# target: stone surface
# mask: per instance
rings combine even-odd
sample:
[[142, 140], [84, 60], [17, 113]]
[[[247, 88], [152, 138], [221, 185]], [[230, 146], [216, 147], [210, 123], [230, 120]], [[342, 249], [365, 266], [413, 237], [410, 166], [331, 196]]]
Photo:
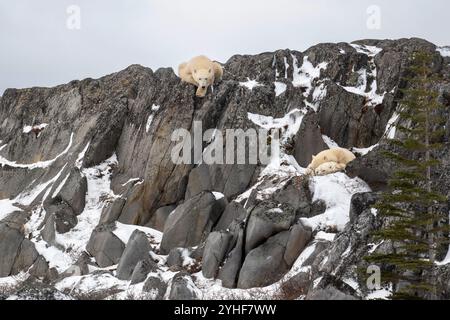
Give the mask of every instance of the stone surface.
[[124, 280], [129, 280], [132, 276], [134, 270], [139, 261], [146, 260], [150, 258], [149, 252], [152, 250], [148, 239], [145, 233], [136, 229], [132, 234], [127, 244], [118, 264], [117, 271], [117, 278]]
[[214, 232], [210, 233], [206, 241], [203, 255], [202, 268], [202, 272], [204, 277], [209, 278], [214, 278], [223, 260], [229, 249], [230, 241], [232, 240], [232, 236], [229, 232], [225, 232]]
[[147, 258], [149, 259], [139, 261], [136, 265], [133, 271], [131, 278], [130, 284], [136, 284], [144, 281], [149, 273], [152, 272], [156, 271], [158, 268], [156, 263], [151, 258]]
[[161, 253], [166, 254], [173, 248], [178, 247], [186, 247], [198, 245], [202, 239], [206, 239], [206, 237], [210, 232], [224, 210], [225, 204], [222, 200], [217, 200], [211, 192], [202, 192], [178, 206], [168, 218], [165, 224], [162, 241], [160, 248]]
[[109, 266], [113, 265], [118, 264], [123, 253], [125, 249], [125, 244], [113, 233], [114, 225], [99, 225], [92, 233], [88, 243], [86, 249], [95, 259], [98, 265], [103, 268]]

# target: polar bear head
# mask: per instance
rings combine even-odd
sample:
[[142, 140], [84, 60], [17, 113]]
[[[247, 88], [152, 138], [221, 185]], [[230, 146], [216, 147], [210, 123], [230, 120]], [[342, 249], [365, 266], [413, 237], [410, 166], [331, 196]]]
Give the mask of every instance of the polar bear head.
[[346, 166], [344, 164], [333, 162], [325, 162], [317, 167], [314, 171], [315, 175], [316, 175], [320, 176], [329, 174], [344, 170]]
[[202, 92], [206, 93], [207, 88], [214, 83], [214, 73], [212, 67], [205, 69], [204, 68], [200, 69], [194, 69], [192, 73], [192, 76], [197, 84], [198, 84], [198, 88], [200, 92]]

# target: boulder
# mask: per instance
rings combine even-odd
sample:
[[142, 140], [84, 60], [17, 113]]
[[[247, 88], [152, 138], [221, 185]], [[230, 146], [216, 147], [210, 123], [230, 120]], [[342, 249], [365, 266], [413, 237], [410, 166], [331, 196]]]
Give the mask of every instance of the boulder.
[[202, 239], [205, 239], [219, 218], [223, 211], [226, 204], [223, 199], [216, 199], [214, 195], [210, 192], [202, 192], [177, 207], [169, 216], [165, 224], [160, 250], [161, 254], [167, 254], [172, 248], [179, 247], [192, 247], [198, 245]]
[[289, 270], [289, 266], [284, 259], [284, 255], [286, 251], [286, 246], [289, 239], [290, 233], [289, 231], [283, 231], [271, 237], [265, 242], [256, 248], [250, 251], [245, 258], [244, 262], [240, 271], [237, 286], [238, 288], [245, 289], [256, 287], [264, 287], [277, 281]]
[[0, 251], [1, 255], [0, 264], [0, 277], [6, 277], [10, 275], [13, 269], [14, 263], [19, 253], [24, 237], [17, 229], [9, 227], [6, 223], [0, 223]]
[[149, 258], [148, 259], [139, 261], [133, 271], [130, 284], [134, 284], [142, 282], [146, 279], [147, 275], [151, 272], [155, 272], [158, 268], [156, 262], [153, 261], [153, 259]]
[[201, 298], [201, 294], [199, 290], [195, 285], [191, 277], [188, 273], [184, 272], [179, 272], [173, 277], [172, 282], [170, 289], [169, 300], [196, 300]]
[[279, 205], [275, 202], [269, 201], [265, 201], [257, 205], [251, 212], [246, 229], [246, 233], [245, 252], [248, 253], [270, 237], [278, 232], [285, 230], [288, 230], [294, 221], [295, 217], [295, 211], [288, 205]]
[[176, 207], [177, 206], [171, 205], [167, 206], [165, 206], [157, 209], [153, 215], [149, 222], [146, 226], [150, 227], [159, 231], [163, 231], [165, 223], [170, 214]]
[[247, 215], [247, 211], [240, 203], [233, 201], [229, 203], [228, 204], [223, 213], [214, 228], [215, 231], [219, 231], [228, 229], [231, 223], [235, 220], [239, 220], [241, 221], [245, 219]]
[[134, 270], [139, 261], [146, 260], [150, 258], [149, 252], [152, 250], [148, 239], [145, 233], [136, 229], [132, 234], [119, 261], [116, 273], [117, 277], [122, 280], [129, 280], [132, 276]]
[[227, 256], [225, 261], [223, 267], [219, 270], [218, 277], [222, 282], [222, 286], [228, 288], [235, 288], [237, 282], [239, 271], [241, 267], [244, 256], [244, 235], [245, 233], [242, 227], [238, 232], [237, 240], [234, 247]]
[[229, 232], [222, 231], [218, 232], [214, 232], [210, 233], [206, 241], [206, 242], [203, 254], [202, 269], [202, 274], [207, 278], [215, 278], [220, 265], [221, 265], [229, 249], [229, 246], [233, 236]]
[[125, 244], [113, 233], [114, 225], [99, 225], [93, 231], [86, 247], [87, 252], [94, 256], [97, 263], [102, 268], [117, 264], [118, 264], [123, 253], [125, 249]]
[[154, 300], [162, 300], [167, 290], [167, 285], [159, 276], [155, 276], [151, 275], [147, 279], [144, 284], [143, 288], [143, 292], [154, 293], [155, 295]]
[[322, 134], [320, 129], [318, 115], [314, 112], [309, 112], [303, 117], [301, 125], [294, 139], [295, 142], [294, 147], [294, 156], [300, 166], [304, 167], [308, 166], [312, 159], [312, 155], [316, 155], [320, 152], [329, 148], [323, 141]]
[[74, 214], [78, 215], [83, 212], [85, 205], [85, 197], [87, 190], [87, 180], [85, 176], [81, 174], [78, 168], [74, 167], [71, 171], [67, 179], [61, 189], [56, 196], [60, 198], [70, 206]]

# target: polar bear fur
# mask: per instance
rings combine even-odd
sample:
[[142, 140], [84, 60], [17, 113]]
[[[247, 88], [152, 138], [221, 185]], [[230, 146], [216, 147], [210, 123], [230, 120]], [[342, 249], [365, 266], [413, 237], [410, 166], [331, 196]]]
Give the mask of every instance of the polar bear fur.
[[223, 71], [222, 67], [219, 63], [211, 61], [210, 59], [205, 56], [201, 55], [193, 58], [190, 61], [180, 64], [178, 70], [180, 78], [184, 81], [193, 84], [197, 86], [197, 90], [196, 95], [199, 97], [205, 97], [208, 87], [214, 84], [215, 82], [220, 81], [223, 75]]
[[345, 169], [346, 165], [341, 163], [331, 162], [327, 162], [320, 165], [314, 170], [314, 174], [318, 176], [321, 176], [337, 172], [342, 171]]
[[350, 162], [356, 158], [354, 154], [350, 151], [344, 148], [336, 147], [329, 149], [325, 150], [319, 153], [315, 157], [313, 154], [311, 163], [307, 166], [307, 174], [314, 174], [315, 170], [321, 165], [328, 162], [334, 162], [337, 164], [341, 164], [345, 166]]

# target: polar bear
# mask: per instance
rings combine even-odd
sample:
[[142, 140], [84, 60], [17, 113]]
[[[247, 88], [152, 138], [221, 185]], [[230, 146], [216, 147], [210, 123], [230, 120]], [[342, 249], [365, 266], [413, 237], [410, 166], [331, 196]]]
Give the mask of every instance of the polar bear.
[[332, 162], [327, 162], [320, 165], [314, 170], [314, 174], [318, 176], [326, 175], [329, 174], [337, 172], [342, 171], [344, 170], [346, 166], [345, 164], [333, 162], [331, 161]]
[[319, 153], [315, 157], [313, 154], [311, 163], [307, 166], [307, 174], [314, 174], [315, 170], [322, 164], [328, 162], [334, 162], [340, 164], [346, 165], [357, 157], [350, 151], [344, 148], [336, 147], [329, 149], [325, 150]]
[[193, 84], [197, 86], [197, 90], [196, 95], [199, 97], [205, 97], [208, 87], [218, 81], [220, 81], [223, 75], [223, 71], [222, 67], [219, 63], [211, 61], [210, 59], [202, 55], [192, 58], [189, 62], [180, 64], [178, 69], [179, 77], [184, 81]]

